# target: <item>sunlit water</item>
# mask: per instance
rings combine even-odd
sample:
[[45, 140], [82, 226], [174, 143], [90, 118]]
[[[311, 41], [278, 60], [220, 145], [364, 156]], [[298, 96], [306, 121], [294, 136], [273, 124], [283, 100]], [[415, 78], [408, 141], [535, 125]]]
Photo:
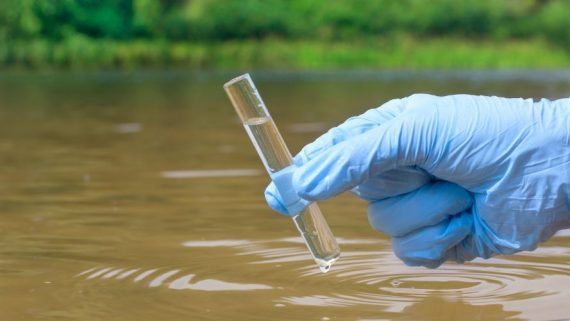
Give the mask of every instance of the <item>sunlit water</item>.
[[[343, 250], [342, 257], [326, 275], [318, 271], [290, 219], [270, 212], [262, 197], [267, 178], [259, 161], [220, 86], [233, 75], [201, 75], [140, 73], [129, 75], [108, 74], [86, 75], [0, 75], [0, 298], [0, 320], [426, 320], [567, 320], [570, 310], [567, 305], [570, 289], [570, 233], [562, 234], [542, 246], [538, 251], [461, 265], [448, 264], [437, 270], [406, 267], [391, 254], [389, 240], [372, 230], [367, 223], [365, 204], [347, 195], [320, 204]], [[393, 73], [315, 74], [257, 74], [256, 82], [293, 152], [331, 126], [385, 100], [417, 92], [493, 94], [497, 95], [554, 98], [570, 95], [570, 76], [563, 73], [490, 73]]]

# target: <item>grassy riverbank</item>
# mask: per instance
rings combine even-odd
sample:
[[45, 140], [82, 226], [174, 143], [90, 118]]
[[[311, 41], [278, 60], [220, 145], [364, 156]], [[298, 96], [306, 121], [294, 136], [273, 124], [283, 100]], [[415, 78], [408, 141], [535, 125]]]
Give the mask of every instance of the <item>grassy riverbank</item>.
[[237, 40], [214, 43], [173, 42], [156, 40], [132, 40], [128, 41], [96, 40], [85, 37], [75, 37], [62, 42], [54, 42], [46, 40], [30, 40], [0, 44], [0, 65], [10, 68], [51, 69], [122, 69], [162, 67], [170, 67], [200, 70], [261, 69], [286, 69], [309, 70], [336, 69], [440, 69], [457, 68], [472, 69], [495, 68], [504, 69], [527, 68], [570, 68], [570, 51], [538, 39], [498, 41], [439, 38], [420, 40], [407, 37], [399, 37], [395, 40], [373, 39], [354, 41], [297, 41], [273, 39], [258, 40]]

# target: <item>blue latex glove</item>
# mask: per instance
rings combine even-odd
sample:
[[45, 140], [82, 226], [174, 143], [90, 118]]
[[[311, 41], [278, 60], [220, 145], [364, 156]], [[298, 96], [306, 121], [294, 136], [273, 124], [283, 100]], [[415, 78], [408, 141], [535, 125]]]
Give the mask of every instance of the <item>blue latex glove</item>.
[[[543, 101], [462, 95], [442, 97], [420, 94], [388, 102], [381, 107], [348, 120], [305, 147], [294, 159], [298, 167], [293, 176], [293, 185], [298, 195], [308, 200], [326, 199], [348, 190], [369, 201], [369, 219], [373, 227], [392, 236], [394, 253], [408, 265], [438, 266], [447, 260], [461, 262], [475, 258], [535, 249], [539, 242], [547, 240], [558, 230], [570, 227], [570, 100]], [[270, 185], [266, 191], [266, 197], [271, 207], [286, 214], [274, 185]]]

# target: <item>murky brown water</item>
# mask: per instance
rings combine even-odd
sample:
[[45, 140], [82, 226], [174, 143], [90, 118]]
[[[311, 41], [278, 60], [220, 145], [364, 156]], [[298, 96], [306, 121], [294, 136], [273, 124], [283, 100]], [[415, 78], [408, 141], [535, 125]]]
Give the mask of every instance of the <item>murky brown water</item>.
[[[220, 85], [233, 75], [189, 75], [173, 73], [143, 73], [131, 75], [0, 75], [0, 320], [9, 320], [501, 320], [569, 320], [570, 269], [570, 234], [558, 236], [535, 252], [460, 265], [449, 264], [437, 270], [406, 267], [391, 254], [388, 239], [369, 228], [363, 203], [347, 195], [320, 204], [342, 247], [344, 255], [327, 275], [318, 272], [289, 219], [269, 211], [261, 195], [268, 179]], [[570, 95], [569, 73], [524, 73], [390, 74], [361, 73], [340, 75], [253, 74], [255, 81], [294, 152], [330, 126], [390, 98], [404, 96], [415, 92], [448, 93], [472, 93], [555, 98]]]

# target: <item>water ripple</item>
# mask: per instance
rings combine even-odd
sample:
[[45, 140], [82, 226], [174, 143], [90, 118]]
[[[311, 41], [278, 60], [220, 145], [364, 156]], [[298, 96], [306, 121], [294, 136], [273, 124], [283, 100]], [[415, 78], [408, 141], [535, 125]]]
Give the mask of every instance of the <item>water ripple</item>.
[[[564, 246], [546, 246], [537, 251], [508, 257], [499, 257], [488, 260], [479, 260], [465, 264], [446, 264], [438, 269], [413, 268], [404, 266], [389, 250], [389, 242], [384, 240], [350, 239], [340, 239], [343, 249], [342, 257], [328, 274], [321, 274], [312, 261], [300, 239], [296, 238], [251, 241], [242, 239], [212, 240], [187, 240], [180, 245], [195, 253], [196, 262], [187, 266], [161, 266], [153, 267], [105, 266], [91, 267], [77, 274], [75, 278], [93, 286], [105, 286], [111, 282], [115, 282], [110, 288], [140, 286], [151, 289], [166, 289], [176, 293], [212, 293], [218, 305], [233, 304], [235, 309], [240, 309], [235, 300], [247, 300], [262, 306], [269, 305], [275, 309], [339, 308], [343, 311], [348, 308], [371, 309], [395, 314], [393, 318], [404, 312], [413, 314], [434, 304], [459, 306], [466, 311], [486, 311], [506, 320], [515, 315], [535, 320], [549, 320], [561, 315], [560, 302], [564, 301], [568, 294], [567, 285], [570, 280], [570, 250]], [[223, 259], [226, 264], [214, 265]], [[251, 294], [247, 298], [242, 295], [246, 292]], [[162, 308], [177, 308], [166, 306]]]
[[132, 269], [123, 268], [106, 267], [102, 268], [91, 268], [77, 274], [75, 278], [81, 278], [85, 280], [104, 280], [108, 279], [115, 280], [121, 280], [130, 279], [131, 282], [136, 283], [143, 281], [146, 286], [150, 288], [165, 286], [170, 289], [179, 290], [219, 291], [242, 291], [265, 290], [272, 289], [271, 286], [263, 284], [230, 282], [214, 279], [203, 279], [190, 282], [197, 277], [195, 274], [181, 273], [183, 269], [173, 269], [164, 271], [164, 268], [155, 268], [144, 270], [139, 274], [135, 274], [142, 269], [138, 268]]
[[[566, 259], [559, 262], [539, 262], [536, 258], [547, 257], [554, 252], [559, 259], [562, 252], [569, 257], [567, 248], [547, 247], [536, 252], [521, 254], [515, 256], [481, 260], [462, 265], [456, 264], [447, 264], [436, 270], [406, 267], [396, 258], [386, 252], [358, 251], [344, 251], [343, 255], [329, 275], [329, 286], [312, 294], [285, 296], [279, 302], [283, 304], [291, 304], [303, 306], [317, 306], [342, 307], [362, 305], [399, 307], [399, 311], [407, 306], [436, 297], [452, 300], [460, 299], [470, 304], [487, 305], [500, 302], [507, 307], [509, 302], [518, 307], [523, 306], [527, 302], [552, 296], [552, 302], [560, 302], [563, 296], [567, 295], [567, 285], [570, 280], [570, 267]], [[320, 274], [313, 267], [307, 266], [300, 270], [300, 274], [305, 278], [307, 288], [316, 288]], [[345, 291], [338, 291], [339, 286]]]

